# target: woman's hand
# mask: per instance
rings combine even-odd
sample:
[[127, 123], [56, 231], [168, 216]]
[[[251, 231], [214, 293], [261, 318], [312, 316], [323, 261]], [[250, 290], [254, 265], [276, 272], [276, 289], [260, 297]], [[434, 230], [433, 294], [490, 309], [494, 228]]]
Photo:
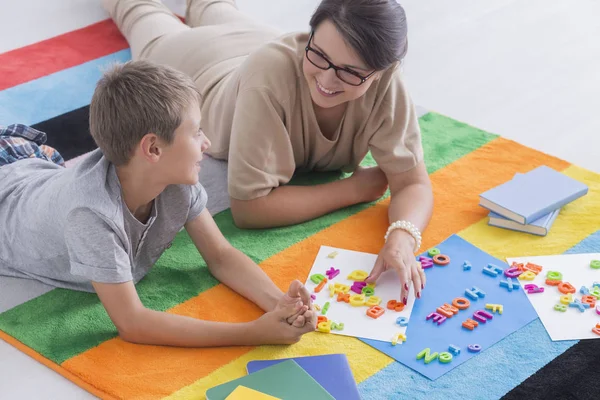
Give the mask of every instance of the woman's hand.
[[413, 237], [407, 232], [401, 229], [397, 229], [391, 232], [386, 243], [380, 252], [370, 276], [366, 280], [367, 283], [375, 282], [384, 271], [388, 269], [393, 268], [400, 278], [401, 288], [400, 300], [406, 305], [410, 286], [412, 283], [416, 298], [421, 298], [421, 291], [425, 288], [426, 279], [424, 271], [416, 260], [413, 251], [415, 243]]

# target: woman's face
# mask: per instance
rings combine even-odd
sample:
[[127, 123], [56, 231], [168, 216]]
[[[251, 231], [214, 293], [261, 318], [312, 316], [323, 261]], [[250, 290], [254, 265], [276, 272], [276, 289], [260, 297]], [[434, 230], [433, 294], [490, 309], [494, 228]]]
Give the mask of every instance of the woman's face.
[[[309, 44], [310, 48], [316, 51], [308, 51], [309, 60], [305, 52], [303, 63], [303, 73], [309, 87], [313, 103], [322, 108], [331, 108], [358, 98], [364, 94], [375, 80], [379, 78], [380, 72], [376, 72], [365, 64], [356, 52], [344, 39], [331, 21], [325, 20], [317, 27]], [[359, 86], [354, 86], [345, 82], [338, 76], [333, 68], [322, 69], [313, 64], [315, 63], [324, 68], [329, 67], [329, 63], [343, 69], [351, 71], [363, 77], [370, 77]], [[352, 80], [359, 83], [361, 79], [348, 72], [339, 71], [338, 73], [347, 81]]]

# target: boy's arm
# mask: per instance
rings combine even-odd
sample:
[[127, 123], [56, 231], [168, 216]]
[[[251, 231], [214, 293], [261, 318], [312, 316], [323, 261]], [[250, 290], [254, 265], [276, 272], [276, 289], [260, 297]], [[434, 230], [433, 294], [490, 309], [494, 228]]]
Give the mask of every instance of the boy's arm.
[[93, 286], [109, 316], [117, 328], [120, 336], [125, 341], [142, 344], [167, 345], [189, 347], [202, 347], [245, 344], [256, 340], [251, 322], [247, 323], [232, 324], [198, 320], [188, 317], [151, 310], [144, 307], [140, 300], [132, 281], [118, 284], [109, 284], [93, 282]]
[[275, 188], [267, 195], [251, 200], [238, 200], [231, 197], [231, 209], [234, 220], [237, 226], [244, 229], [266, 228], [298, 224], [321, 216], [345, 207], [360, 203], [374, 201], [381, 197], [387, 189], [387, 179], [378, 167], [371, 168], [358, 168], [352, 176], [348, 178], [328, 183], [310, 186], [296, 186], [288, 185]]
[[303, 334], [314, 330], [314, 321], [301, 327], [292, 326], [287, 323], [286, 318], [298, 310], [299, 304], [287, 307], [280, 306], [276, 311], [265, 314], [257, 320], [245, 323], [226, 323], [200, 320], [184, 316], [151, 310], [144, 307], [140, 300], [132, 281], [118, 284], [92, 283], [109, 316], [117, 328], [120, 336], [124, 341], [140, 344], [177, 346], [182, 347], [207, 347], [240, 345], [285, 344], [297, 342]]
[[[235, 248], [225, 239], [209, 212], [205, 209], [193, 220], [186, 224], [186, 229], [201, 254], [207, 263], [209, 269], [213, 276], [236, 292], [253, 302], [266, 311], [271, 311], [284, 294], [273, 282], [260, 267], [244, 254]], [[310, 295], [306, 288], [302, 287], [300, 292], [303, 303], [309, 307], [311, 303]]]

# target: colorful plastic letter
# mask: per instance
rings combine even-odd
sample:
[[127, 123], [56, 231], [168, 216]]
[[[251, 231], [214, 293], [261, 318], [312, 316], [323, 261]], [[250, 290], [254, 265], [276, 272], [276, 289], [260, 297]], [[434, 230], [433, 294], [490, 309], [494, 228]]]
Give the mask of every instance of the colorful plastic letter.
[[453, 299], [452, 305], [459, 309], [460, 310], [464, 310], [468, 308], [470, 305], [470, 301], [465, 298], [460, 297]]
[[528, 262], [524, 267], [523, 266], [524, 271], [530, 271], [534, 273], [535, 275], [539, 274], [542, 270], [543, 268], [540, 266], [536, 264]]
[[533, 284], [528, 284], [524, 286], [524, 289], [530, 294], [539, 293], [543, 293], [544, 291], [544, 287], [538, 287], [537, 285]]
[[314, 291], [315, 293], [319, 293], [323, 288], [327, 282], [327, 278], [325, 278], [315, 287]]
[[331, 329], [331, 321], [326, 321], [319, 323], [317, 326], [318, 331], [325, 333], [330, 333]]
[[463, 264], [463, 271], [471, 270], [472, 266], [470, 262], [467, 260], [465, 260]]
[[338, 293], [337, 300], [339, 302], [344, 302], [349, 303], [350, 301], [350, 295], [346, 293]]
[[461, 350], [458, 346], [452, 345], [450, 345], [449, 348], [449, 353], [450, 351], [453, 355], [457, 356], [459, 355]]
[[560, 304], [556, 304], [554, 307], [554, 310], [562, 312], [566, 312], [568, 306]]
[[525, 271], [525, 272], [521, 274], [518, 278], [518, 279], [523, 280], [528, 280], [530, 281], [535, 279], [536, 278], [536, 274], [534, 272], [530, 271]]
[[362, 289], [367, 285], [366, 282], [362, 281], [355, 281], [350, 289], [350, 290], [358, 294], [362, 294]]
[[446, 255], [440, 254], [438, 254], [433, 257], [433, 262], [438, 265], [443, 266], [448, 265], [450, 262], [450, 257]]
[[318, 323], [324, 322], [329, 320], [328, 319], [326, 316], [325, 316], [320, 315], [319, 317], [318, 315]]
[[363, 286], [362, 293], [366, 295], [365, 296], [369, 297], [374, 295], [374, 289], [372, 287], [366, 286], [364, 288]]
[[325, 315], [327, 312], [329, 308], [330, 304], [329, 302], [326, 302], [323, 307], [321, 313], [323, 315]]
[[344, 323], [339, 323], [331, 322], [331, 330], [336, 330], [340, 331], [344, 329]]
[[505, 276], [511, 278], [516, 278], [524, 272], [515, 267], [512, 267], [505, 270], [504, 273]]
[[546, 279], [545, 283], [550, 286], [558, 286], [558, 285], [563, 282], [559, 280], [554, 280]]
[[478, 326], [478, 322], [475, 321], [471, 319], [468, 319], [462, 323], [462, 326], [467, 329], [472, 330], [476, 327]]
[[557, 281], [555, 280], [562, 281], [563, 278], [562, 273], [555, 271], [548, 271], [546, 275], [546, 277], [547, 279]]
[[589, 295], [586, 295], [582, 296], [582, 303], [589, 304], [591, 308], [595, 308], [596, 302], [596, 298], [593, 296]]
[[493, 315], [483, 310], [478, 310], [473, 314], [473, 318], [478, 321], [484, 323], [486, 323], [489, 318], [489, 320], [493, 319]]
[[358, 295], [353, 295], [351, 296], [349, 301], [350, 303], [350, 305], [357, 307], [365, 305], [365, 295], [361, 294], [360, 295], [356, 294]]
[[472, 287], [472, 289], [470, 290], [465, 290], [465, 295], [469, 297], [474, 300], [478, 300], [479, 297], [484, 298], [485, 296], [485, 292], [482, 291], [476, 287]]
[[493, 264], [489, 264], [485, 267], [484, 267], [482, 271], [483, 273], [493, 277], [497, 277], [497, 275], [503, 273], [503, 269]]
[[348, 293], [350, 290], [350, 286], [337, 282], [333, 284], [335, 292], [336, 293]]
[[599, 316], [600, 314], [600, 306], [599, 304], [596, 308], [596, 312]]
[[439, 361], [442, 363], [449, 363], [451, 362], [453, 357], [451, 353], [447, 352], [443, 352], [439, 354]]
[[584, 295], [588, 295], [589, 293], [589, 289], [587, 287], [583, 286], [580, 289], [580, 294]]
[[519, 281], [513, 281], [513, 279], [511, 278], [507, 278], [507, 280], [501, 280], [499, 285], [501, 286], [499, 287], [506, 287], [509, 292], [512, 292], [513, 289], [517, 291], [520, 286], [518, 282]]
[[592, 260], [590, 263], [590, 267], [593, 269], [600, 269], [600, 260]]
[[316, 284], [320, 284], [323, 280], [326, 280], [326, 278], [324, 275], [320, 274], [312, 274], [310, 278], [311, 281]]
[[487, 304], [486, 303], [485, 308], [491, 310], [493, 314], [494, 313], [499, 312], [497, 313], [502, 314], [503, 310], [503, 305], [499, 304]]
[[437, 359], [438, 355], [438, 353], [437, 352], [433, 353], [432, 354], [430, 348], [427, 348], [423, 350], [417, 355], [417, 360], [424, 358], [424, 360], [425, 364], [429, 364], [433, 360]]
[[592, 332], [598, 335], [600, 335], [600, 323], [596, 324], [595, 328], [592, 329]]
[[562, 282], [558, 285], [558, 289], [561, 293], [565, 294], [576, 293], [576, 289], [574, 286], [567, 282]]
[[361, 270], [354, 270], [347, 278], [348, 280], [359, 281], [363, 281], [367, 278], [369, 274], [365, 271]]
[[596, 287], [593, 287], [589, 294], [590, 295], [594, 296], [597, 300], [600, 300], [600, 288]]
[[387, 304], [387, 308], [394, 311], [399, 312], [403, 311], [405, 306], [402, 302], [399, 302], [395, 300], [389, 300]]
[[586, 309], [590, 307], [590, 305], [588, 304], [583, 303], [578, 299], [574, 299], [569, 305], [569, 307], [577, 308], [581, 311], [579, 312], [584, 312]]
[[380, 306], [376, 305], [369, 308], [366, 313], [367, 315], [368, 316], [374, 319], [376, 319], [378, 318], [385, 313], [385, 310]]
[[436, 311], [440, 314], [446, 316], [447, 318], [451, 318], [452, 317], [459, 312], [459, 309], [453, 306], [446, 303], [442, 306], [438, 307]]
[[328, 276], [329, 280], [331, 280], [337, 276], [339, 275], [340, 271], [339, 269], [334, 269], [336, 268], [332, 267], [330, 269], [326, 271], [326, 275]]
[[376, 296], [371, 296], [367, 298], [365, 304], [367, 306], [373, 306], [378, 305], [380, 304], [382, 300], [380, 297]]
[[397, 317], [396, 324], [397, 324], [402, 327], [404, 327], [408, 325], [408, 318], [404, 317], [399, 317], [398, 319]]
[[330, 253], [327, 257], [331, 259], [334, 259], [339, 253], [337, 251], [333, 251], [335, 252]]
[[421, 267], [424, 269], [432, 268], [434, 264], [433, 263], [433, 259], [424, 256], [420, 256], [418, 260], [421, 264]]
[[560, 302], [563, 304], [568, 305], [573, 301], [571, 293], [566, 295], [560, 296]]
[[477, 344], [473, 344], [468, 346], [468, 350], [471, 352], [475, 352], [475, 353], [480, 351], [481, 350], [481, 346]]
[[439, 249], [435, 248], [431, 248], [433, 249], [428, 250], [428, 255], [431, 257], [433, 257], [441, 253]]
[[433, 319], [433, 322], [437, 322], [438, 326], [442, 324], [447, 318], [444, 316], [435, 312], [430, 314], [426, 317], [426, 321], [427, 320]]
[[401, 343], [406, 341], [406, 337], [404, 334], [400, 333], [396, 334], [395, 334], [392, 339], [391, 344], [394, 346], [398, 344], [399, 341]]
[[316, 300], [316, 296], [313, 294], [311, 294], [311, 298], [312, 300]]

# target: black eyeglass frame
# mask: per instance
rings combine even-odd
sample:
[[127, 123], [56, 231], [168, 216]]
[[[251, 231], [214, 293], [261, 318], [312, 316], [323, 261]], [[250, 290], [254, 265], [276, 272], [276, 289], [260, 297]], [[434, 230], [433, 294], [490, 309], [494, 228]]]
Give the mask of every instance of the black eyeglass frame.
[[[366, 76], [363, 76], [354, 71], [347, 68], [339, 67], [334, 64], [324, 55], [319, 51], [311, 47], [310, 44], [313, 38], [314, 34], [314, 30], [312, 30], [309, 39], [305, 48], [305, 54], [308, 61], [313, 65], [318, 68], [322, 70], [334, 69], [337, 77], [345, 83], [354, 86], [359, 86], [366, 82], [377, 71], [375, 70]], [[328, 63], [328, 67], [324, 68], [317, 65], [312, 61], [308, 54], [310, 50], [319, 56]], [[361, 80], [360, 83], [355, 84], [346, 81], [339, 75], [339, 71], [343, 71], [355, 76]]]

